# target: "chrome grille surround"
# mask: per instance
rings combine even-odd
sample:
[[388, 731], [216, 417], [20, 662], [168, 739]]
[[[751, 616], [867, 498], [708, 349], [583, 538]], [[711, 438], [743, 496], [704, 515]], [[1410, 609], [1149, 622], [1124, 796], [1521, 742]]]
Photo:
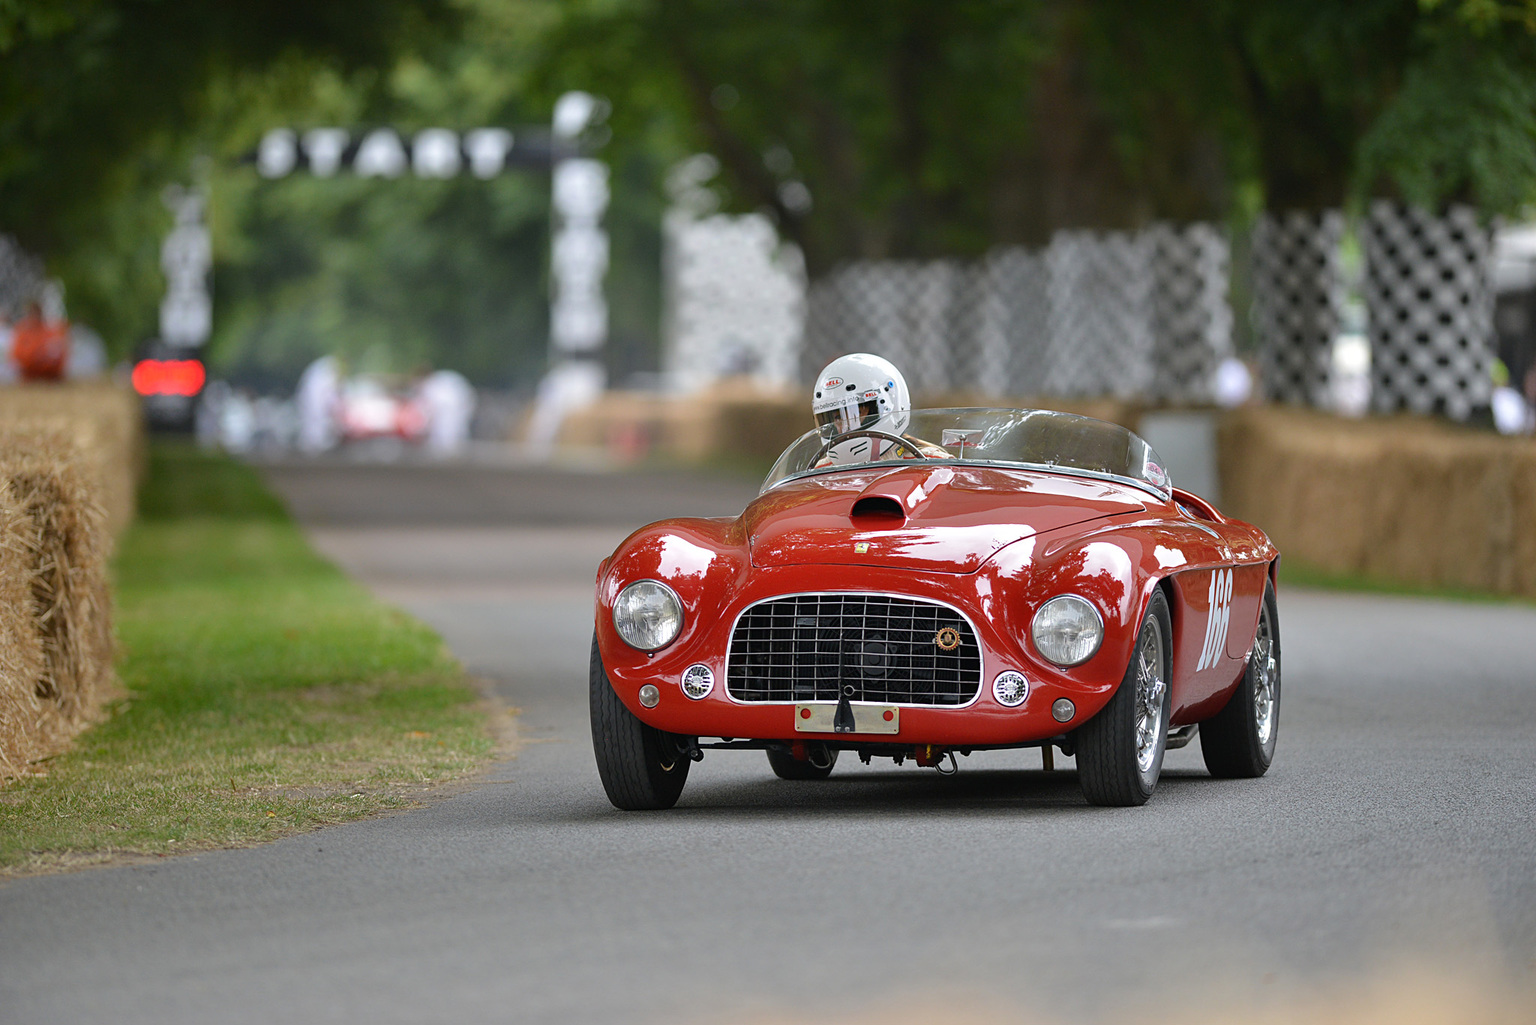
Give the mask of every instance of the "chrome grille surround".
[[[852, 700], [930, 707], [962, 707], [977, 700], [982, 686], [982, 657], [977, 635], [967, 616], [954, 607], [930, 600], [873, 592], [817, 592], [777, 596], [752, 603], [737, 616], [727, 651], [726, 694], [739, 703], [762, 703], [839, 700], [844, 685], [853, 685]], [[935, 643], [938, 632], [948, 626], [959, 632], [961, 644], [947, 653]]]

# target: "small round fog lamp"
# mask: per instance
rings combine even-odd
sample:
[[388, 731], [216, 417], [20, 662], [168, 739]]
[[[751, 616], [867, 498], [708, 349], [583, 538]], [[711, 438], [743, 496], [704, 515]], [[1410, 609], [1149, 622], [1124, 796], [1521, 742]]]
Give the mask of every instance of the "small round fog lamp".
[[660, 695], [659, 689], [655, 686], [651, 684], [646, 684], [641, 687], [638, 694], [640, 703], [646, 708], [654, 708], [658, 704]]
[[1075, 714], [1075, 704], [1065, 697], [1054, 700], [1052, 707], [1053, 717], [1059, 722], [1065, 723], [1071, 720]]
[[713, 671], [706, 665], [699, 663], [688, 667], [681, 676], [681, 688], [687, 697], [697, 700], [706, 697], [712, 690], [714, 683]]
[[1029, 687], [1027, 679], [1019, 672], [1009, 670], [998, 674], [994, 681], [993, 692], [995, 699], [1001, 704], [1007, 707], [1016, 707], [1024, 703], [1028, 695]]

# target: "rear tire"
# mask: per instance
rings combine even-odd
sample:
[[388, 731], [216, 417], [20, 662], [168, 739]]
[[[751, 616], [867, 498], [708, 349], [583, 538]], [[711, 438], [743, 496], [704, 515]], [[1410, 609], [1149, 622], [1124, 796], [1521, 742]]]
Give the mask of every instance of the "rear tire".
[[1076, 731], [1076, 756], [1082, 793], [1091, 804], [1106, 806], [1138, 806], [1145, 803], [1157, 785], [1166, 748], [1170, 710], [1167, 682], [1170, 670], [1171, 622], [1166, 599], [1161, 590], [1155, 590], [1143, 618], [1125, 675], [1106, 707]]
[[1256, 778], [1264, 774], [1272, 762], [1277, 742], [1281, 683], [1278, 608], [1272, 585], [1267, 582], [1252, 654], [1244, 676], [1223, 710], [1214, 717], [1200, 724], [1199, 735], [1203, 759], [1212, 776], [1219, 778]]
[[827, 750], [828, 762], [823, 768], [814, 764], [810, 760], [800, 761], [787, 751], [770, 748], [766, 752], [768, 761], [776, 776], [785, 780], [824, 780], [830, 776], [838, 756], [838, 750]]
[[595, 634], [591, 651], [589, 682], [591, 730], [598, 771], [608, 798], [615, 807], [624, 810], [663, 810], [675, 805], [685, 784], [690, 766], [690, 758], [680, 753], [673, 735], [646, 725], [631, 712], [616, 695], [603, 667]]

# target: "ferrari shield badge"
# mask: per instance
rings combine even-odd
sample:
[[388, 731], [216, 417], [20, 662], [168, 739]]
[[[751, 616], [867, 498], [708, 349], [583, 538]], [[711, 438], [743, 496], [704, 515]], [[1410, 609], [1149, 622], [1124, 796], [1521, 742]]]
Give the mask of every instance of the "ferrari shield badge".
[[854, 542], [854, 550], [856, 554], [864, 554], [868, 552], [869, 548], [869, 542]]

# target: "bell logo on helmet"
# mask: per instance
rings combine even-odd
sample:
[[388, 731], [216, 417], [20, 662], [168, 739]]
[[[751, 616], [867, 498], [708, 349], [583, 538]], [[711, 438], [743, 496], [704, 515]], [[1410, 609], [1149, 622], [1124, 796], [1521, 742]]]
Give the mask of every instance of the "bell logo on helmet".
[[843, 384], [842, 378], [838, 377], [829, 377], [824, 383], [823, 388], [834, 388]]

